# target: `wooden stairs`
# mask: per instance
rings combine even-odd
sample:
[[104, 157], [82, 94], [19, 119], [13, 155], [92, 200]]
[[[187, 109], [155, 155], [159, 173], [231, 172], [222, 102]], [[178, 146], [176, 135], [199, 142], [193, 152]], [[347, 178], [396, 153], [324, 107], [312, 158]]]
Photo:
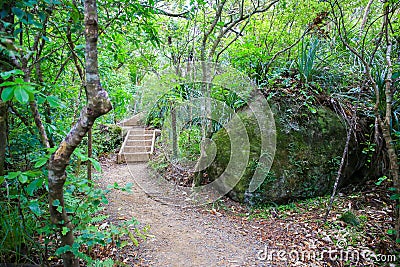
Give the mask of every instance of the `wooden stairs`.
[[140, 113], [130, 119], [124, 121], [119, 124], [127, 133], [123, 143], [119, 152], [117, 156], [117, 163], [145, 162], [149, 161], [151, 155], [153, 154], [156, 135], [159, 133], [159, 130], [153, 130], [147, 129], [142, 125], [141, 120]]

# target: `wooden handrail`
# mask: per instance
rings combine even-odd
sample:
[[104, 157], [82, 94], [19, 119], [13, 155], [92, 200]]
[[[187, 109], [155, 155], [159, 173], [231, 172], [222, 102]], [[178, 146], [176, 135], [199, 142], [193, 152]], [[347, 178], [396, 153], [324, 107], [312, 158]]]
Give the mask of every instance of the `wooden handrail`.
[[153, 134], [151, 148], [150, 154], [153, 154], [154, 150], [155, 142], [156, 132], [157, 131], [153, 130]]
[[117, 157], [117, 162], [120, 163], [121, 163], [121, 158], [123, 154], [123, 151], [125, 147], [126, 143], [129, 138], [129, 137], [131, 130], [128, 130], [127, 134], [122, 145], [121, 146], [120, 150]]

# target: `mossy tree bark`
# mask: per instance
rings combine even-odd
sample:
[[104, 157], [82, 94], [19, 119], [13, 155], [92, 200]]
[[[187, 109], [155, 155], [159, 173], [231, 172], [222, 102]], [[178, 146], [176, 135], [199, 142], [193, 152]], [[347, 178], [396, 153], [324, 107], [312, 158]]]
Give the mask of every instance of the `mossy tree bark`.
[[[63, 189], [66, 179], [66, 175], [65, 171], [71, 156], [76, 147], [80, 144], [83, 138], [92, 126], [96, 118], [109, 112], [112, 108], [107, 92], [101, 86], [98, 70], [97, 42], [98, 36], [98, 20], [96, 0], [84, 0], [85, 24], [85, 29], [86, 49], [85, 53], [86, 63], [86, 82], [87, 102], [86, 106], [82, 109], [78, 120], [54, 153], [50, 158], [48, 167], [49, 171], [48, 177], [49, 191], [49, 207], [52, 222], [61, 229], [66, 226], [69, 230], [67, 234], [62, 236], [62, 245], [71, 245], [74, 243], [73, 226], [65, 211]], [[64, 266], [79, 266], [78, 259], [75, 258], [72, 252], [68, 252], [63, 255]], [[59, 212], [53, 204], [58, 199], [63, 212]]]

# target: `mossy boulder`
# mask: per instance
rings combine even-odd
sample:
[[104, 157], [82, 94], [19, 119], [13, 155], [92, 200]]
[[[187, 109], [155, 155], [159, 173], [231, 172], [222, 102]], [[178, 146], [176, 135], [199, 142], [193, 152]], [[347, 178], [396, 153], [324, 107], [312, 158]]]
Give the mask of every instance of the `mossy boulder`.
[[[239, 116], [246, 128], [250, 143], [250, 155], [248, 164], [244, 174], [241, 179], [229, 194], [230, 197], [237, 201], [285, 203], [289, 200], [306, 198], [323, 195], [331, 192], [337, 173], [346, 140], [346, 130], [343, 122], [332, 110], [323, 106], [313, 108], [303, 107], [294, 104], [281, 101], [281, 102], [271, 105], [271, 109], [274, 114], [276, 129], [276, 151], [273, 163], [270, 171], [265, 173], [265, 179], [261, 187], [251, 194], [247, 192], [250, 181], [257, 166], [261, 151], [261, 142], [260, 131], [256, 119], [247, 108], [239, 112]], [[210, 180], [215, 180], [222, 174], [226, 167], [230, 158], [231, 146], [227, 132], [223, 129], [214, 134], [212, 138], [217, 147], [217, 153], [214, 161], [206, 170]], [[360, 158], [355, 159], [360, 153], [351, 149], [348, 162], [352, 164], [359, 164]], [[349, 179], [358, 169], [353, 166], [347, 166], [344, 172], [344, 179]]]

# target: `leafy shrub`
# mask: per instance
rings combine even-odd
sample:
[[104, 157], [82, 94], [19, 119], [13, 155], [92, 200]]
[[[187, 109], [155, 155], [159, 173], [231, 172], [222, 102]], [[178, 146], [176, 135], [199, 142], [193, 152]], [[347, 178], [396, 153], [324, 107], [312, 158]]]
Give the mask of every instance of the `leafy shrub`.
[[[65, 186], [65, 208], [75, 228], [76, 238], [73, 248], [67, 246], [61, 247], [56, 240], [60, 240], [58, 235], [67, 233], [67, 227], [60, 233], [57, 227], [51, 223], [48, 208], [46, 170], [42, 167], [47, 163], [48, 155], [37, 160], [33, 170], [23, 172], [19, 171], [12, 172], [0, 177], [0, 207], [1, 211], [0, 218], [0, 261], [5, 262], [42, 264], [48, 266], [64, 251], [71, 251], [90, 266], [110, 266], [89, 257], [92, 248], [96, 246], [111, 246], [123, 247], [129, 244], [139, 245], [139, 239], [146, 239], [147, 226], [142, 230], [137, 229], [138, 221], [134, 218], [117, 226], [107, 221], [109, 216], [102, 213], [104, 205], [108, 203], [106, 196], [110, 189], [129, 191], [132, 185], [128, 184], [125, 188], [115, 184], [106, 190], [94, 187], [94, 182], [86, 179], [79, 175], [72, 175], [73, 168], [68, 168], [67, 179]], [[53, 205], [61, 205], [56, 200]]]

